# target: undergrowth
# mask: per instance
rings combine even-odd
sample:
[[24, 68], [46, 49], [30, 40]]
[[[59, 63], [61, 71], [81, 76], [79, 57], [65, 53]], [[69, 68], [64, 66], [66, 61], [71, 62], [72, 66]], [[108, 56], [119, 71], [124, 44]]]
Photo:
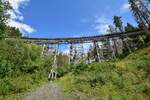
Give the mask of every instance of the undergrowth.
[[31, 91], [45, 83], [47, 80], [48, 71], [51, 69], [52, 61], [51, 57], [41, 57], [41, 48], [38, 47], [38, 46], [31, 44], [27, 44], [22, 41], [18, 39], [19, 40], [0, 40], [0, 100], [20, 100], [23, 95], [27, 92]]
[[89, 65], [83, 62], [77, 65], [73, 66], [71, 66], [71, 69], [69, 73], [63, 77], [56, 81], [61, 87], [68, 98], [70, 100], [149, 100], [150, 98], [150, 45], [147, 45], [149, 46], [139, 50], [138, 50], [131, 54], [121, 60], [117, 60], [114, 62], [110, 61], [99, 63], [95, 63], [89, 64]]

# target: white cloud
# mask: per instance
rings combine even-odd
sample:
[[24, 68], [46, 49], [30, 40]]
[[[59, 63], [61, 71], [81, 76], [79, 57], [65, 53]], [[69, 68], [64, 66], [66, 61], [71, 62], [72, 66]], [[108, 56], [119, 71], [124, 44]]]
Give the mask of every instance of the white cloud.
[[101, 16], [100, 17], [96, 17], [95, 22], [95, 23], [94, 27], [97, 32], [101, 34], [107, 34], [107, 30], [109, 25], [111, 25], [112, 21], [111, 20], [106, 18], [107, 17]]
[[19, 28], [19, 30], [23, 33], [27, 33], [25, 32], [31, 33], [35, 31], [32, 27], [26, 24], [19, 22], [18, 22], [14, 20], [10, 19], [8, 22], [10, 26]]
[[26, 6], [30, 0], [7, 0], [5, 1], [9, 1], [12, 7], [16, 13], [21, 14], [21, 11], [20, 13], [19, 8], [22, 7], [22, 8]]
[[8, 11], [8, 12], [10, 15], [11, 19], [16, 20], [23, 21], [24, 19], [25, 18], [21, 15], [17, 14], [12, 10]]
[[25, 32], [30, 33], [31, 33], [35, 31], [35, 29], [29, 25], [26, 24], [22, 21], [24, 21], [24, 17], [22, 13], [20, 12], [20, 8], [24, 8], [28, 4], [30, 0], [6, 0], [4, 1], [9, 1], [13, 9], [7, 12], [9, 13], [11, 18], [8, 20], [8, 25], [19, 28], [19, 30], [23, 33], [27, 33]]

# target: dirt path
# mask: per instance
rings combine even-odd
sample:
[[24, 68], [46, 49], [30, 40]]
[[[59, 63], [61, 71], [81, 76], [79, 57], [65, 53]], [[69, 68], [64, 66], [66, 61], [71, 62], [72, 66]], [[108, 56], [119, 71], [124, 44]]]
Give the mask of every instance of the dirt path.
[[47, 85], [42, 87], [36, 91], [25, 97], [24, 100], [66, 100], [66, 99], [60, 88], [57, 84], [49, 84], [51, 85]]

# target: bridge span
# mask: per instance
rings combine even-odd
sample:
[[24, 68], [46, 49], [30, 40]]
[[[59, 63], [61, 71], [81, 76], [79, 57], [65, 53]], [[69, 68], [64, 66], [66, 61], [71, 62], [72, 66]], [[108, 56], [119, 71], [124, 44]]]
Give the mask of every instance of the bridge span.
[[100, 41], [106, 39], [116, 38], [116, 37], [120, 38], [124, 38], [132, 36], [142, 35], [145, 31], [143, 30], [135, 30], [137, 31], [126, 32], [122, 32], [110, 34], [101, 35], [93, 36], [78, 37], [68, 38], [33, 38], [23, 37], [22, 40], [26, 41], [24, 42], [35, 43], [43, 43], [58, 44], [63, 44], [68, 43], [66, 44], [71, 43], [86, 43], [96, 41]]
[[[54, 66], [56, 66], [56, 55], [59, 55], [60, 50], [61, 46], [65, 44], [65, 47], [63, 47], [63, 51], [67, 50], [66, 49], [70, 52], [67, 54], [69, 59], [68, 63], [71, 64], [75, 62], [77, 62], [81, 60], [85, 60], [85, 58], [88, 62], [95, 61], [101, 61], [110, 59], [114, 59], [117, 56], [124, 53], [125, 52], [131, 52], [143, 44], [143, 35], [148, 31], [142, 30], [134, 30], [136, 31], [125, 32], [121, 32], [109, 34], [93, 36], [78, 37], [68, 38], [30, 38], [26, 37], [20, 38], [26, 43], [32, 43], [36, 44], [41, 45], [42, 49], [42, 51], [41, 55], [45, 55], [49, 54], [50, 51], [52, 51], [54, 56]], [[88, 46], [88, 50], [89, 51], [85, 52], [85, 48], [87, 48]], [[140, 41], [141, 39], [142, 41], [142, 42]], [[138, 44], [140, 43], [141, 45]], [[68, 45], [68, 49], [67, 47]]]
[[[147, 32], [148, 34], [150, 30], [137, 30], [133, 31], [127, 32], [122, 32], [109, 34], [93, 36], [78, 37], [68, 38], [37, 38], [23, 37], [20, 39], [26, 43], [31, 43], [39, 45], [41, 48], [41, 57], [52, 56], [53, 56], [53, 61], [52, 68], [50, 72], [49, 77], [56, 78], [57, 76], [57, 72], [58, 66], [59, 56], [64, 57], [68, 56], [67, 57], [65, 60], [67, 60], [68, 65], [78, 63], [81, 61], [86, 61], [87, 63], [98, 62], [114, 59], [122, 54], [130, 53], [140, 47], [145, 43], [145, 36]], [[68, 49], [68, 53], [64, 55], [63, 56], [61, 50], [61, 46], [63, 46], [63, 52]], [[6, 39], [14, 40], [17, 38], [7, 38]], [[85, 49], [88, 49], [86, 52]], [[65, 48], [64, 46], [65, 44]]]
[[[55, 79], [57, 75], [58, 62], [57, 64], [58, 59], [60, 46], [65, 44], [69, 46], [68, 51], [69, 49], [69, 53], [67, 54], [68, 58], [68, 64], [72, 64], [77, 63], [83, 60], [87, 62], [88, 63], [90, 63], [94, 61], [99, 62], [101, 61], [113, 59], [122, 54], [127, 53], [131, 53], [131, 52], [144, 44], [144, 40], [143, 35], [148, 32], [147, 31], [141, 30], [137, 30], [129, 32], [124, 32], [109, 34], [93, 36], [80, 37], [68, 38], [28, 38], [26, 37], [22, 38], [23, 41], [27, 43], [34, 43], [42, 46], [42, 51], [41, 56], [47, 56], [50, 51], [54, 52], [53, 53], [54, 61], [53, 60], [52, 70], [50, 71], [49, 78], [54, 76]], [[89, 47], [87, 45], [88, 43], [90, 43], [90, 46], [87, 52], [85, 52], [85, 48]], [[62, 49], [64, 50], [63, 51], [68, 48], [66, 47]], [[87, 47], [83, 46], [84, 45], [86, 45], [86, 46]]]

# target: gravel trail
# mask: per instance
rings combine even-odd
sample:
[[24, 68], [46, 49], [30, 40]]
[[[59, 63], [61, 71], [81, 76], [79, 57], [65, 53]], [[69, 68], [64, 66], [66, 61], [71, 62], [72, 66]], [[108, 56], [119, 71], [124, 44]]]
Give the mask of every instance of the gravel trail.
[[24, 98], [24, 100], [66, 100], [66, 99], [60, 88], [57, 84], [49, 84], [51, 85], [46, 85], [40, 88], [36, 91], [31, 93]]

